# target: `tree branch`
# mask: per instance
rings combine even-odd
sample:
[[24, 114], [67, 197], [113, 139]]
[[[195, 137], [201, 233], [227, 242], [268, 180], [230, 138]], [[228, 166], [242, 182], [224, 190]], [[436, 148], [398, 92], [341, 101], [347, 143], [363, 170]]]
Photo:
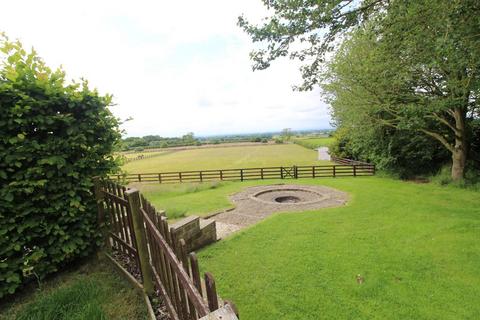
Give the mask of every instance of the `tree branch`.
[[454, 148], [444, 137], [437, 133], [433, 132], [424, 129], [420, 129], [418, 130], [434, 138], [444, 145], [451, 153], [454, 153]]
[[460, 131], [454, 126], [444, 118], [440, 116], [436, 113], [432, 113], [432, 118], [433, 118], [439, 121], [449, 127], [455, 134], [456, 135], [460, 135]]

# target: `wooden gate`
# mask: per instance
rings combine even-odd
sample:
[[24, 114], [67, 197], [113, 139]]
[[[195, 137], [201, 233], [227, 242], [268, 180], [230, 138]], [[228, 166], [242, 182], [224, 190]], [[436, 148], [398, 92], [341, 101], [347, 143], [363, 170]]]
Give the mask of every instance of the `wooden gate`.
[[98, 207], [100, 224], [106, 226], [107, 248], [130, 258], [141, 272], [144, 289], [148, 295], [157, 294], [162, 298], [172, 319], [185, 320], [199, 319], [203, 318], [231, 320], [237, 319], [234, 304], [225, 300], [225, 307], [220, 310], [221, 304], [217, 295], [215, 281], [212, 275], [206, 271], [203, 282], [201, 278], [197, 258], [194, 252], [187, 255], [185, 241], [177, 237], [170, 229], [164, 212], [159, 212], [136, 189], [128, 189], [111, 181], [95, 179], [95, 193]]

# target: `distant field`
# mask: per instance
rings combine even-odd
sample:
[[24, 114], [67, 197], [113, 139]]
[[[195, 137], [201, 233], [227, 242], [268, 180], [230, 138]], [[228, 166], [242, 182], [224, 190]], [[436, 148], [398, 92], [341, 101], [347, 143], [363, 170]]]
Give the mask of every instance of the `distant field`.
[[328, 147], [334, 140], [335, 139], [330, 137], [327, 137], [323, 138], [295, 138], [294, 141], [295, 143], [303, 146], [310, 149], [315, 149], [321, 147]]
[[258, 167], [300, 165], [330, 164], [330, 162], [317, 160], [317, 152], [294, 144], [285, 144], [283, 145], [270, 145], [235, 147], [211, 148], [176, 151], [156, 157], [135, 161], [125, 164], [122, 168], [129, 173], [149, 173], [177, 171], [220, 169], [237, 168]]
[[166, 150], [161, 150], [163, 151], [148, 152], [144, 152], [126, 153], [121, 153], [120, 155], [124, 156], [127, 159], [132, 159], [142, 155], [146, 157], [150, 157], [159, 155], [163, 155], [169, 153], [173, 152], [172, 151]]

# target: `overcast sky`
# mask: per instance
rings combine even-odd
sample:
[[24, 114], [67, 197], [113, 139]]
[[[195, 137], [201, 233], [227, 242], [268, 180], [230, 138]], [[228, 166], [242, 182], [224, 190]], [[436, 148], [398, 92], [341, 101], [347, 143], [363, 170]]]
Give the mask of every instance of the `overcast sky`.
[[260, 0], [150, 1], [60, 1], [16, 0], [3, 2], [0, 11], [0, 31], [4, 31], [12, 39], [19, 38], [28, 49], [33, 46], [51, 67], [62, 65], [70, 78], [84, 77], [102, 93], [112, 93], [116, 104], [111, 111], [121, 119], [134, 118], [123, 125], [128, 137], [155, 134], [166, 136], [178, 136], [190, 131], [198, 135], [275, 131], [287, 127], [295, 129], [329, 128], [328, 107], [322, 101], [319, 91], [307, 92], [293, 92], [291, 87], [301, 81], [297, 65], [289, 60], [277, 61], [269, 70], [253, 72], [248, 54], [254, 46], [247, 35], [236, 25], [237, 17], [242, 13], [256, 21], [267, 14]]

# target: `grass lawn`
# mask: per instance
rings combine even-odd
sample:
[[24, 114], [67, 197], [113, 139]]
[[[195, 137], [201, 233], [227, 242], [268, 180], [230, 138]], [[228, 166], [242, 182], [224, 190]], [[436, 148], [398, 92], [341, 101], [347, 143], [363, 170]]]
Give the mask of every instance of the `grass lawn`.
[[330, 144], [334, 142], [334, 138], [330, 137], [326, 137], [322, 138], [298, 138], [292, 139], [295, 141], [294, 142], [307, 148], [314, 149], [321, 147], [326, 147], [330, 146]]
[[244, 146], [240, 147], [208, 148], [177, 151], [160, 156], [147, 159], [139, 160], [125, 164], [122, 168], [129, 173], [150, 173], [176, 171], [219, 169], [237, 168], [258, 167], [279, 166], [325, 164], [331, 163], [317, 160], [317, 152], [294, 144], [282, 144], [278, 145]]
[[23, 320], [70, 320], [147, 319], [146, 307], [141, 297], [135, 289], [114, 270], [112, 266], [105, 261], [92, 260], [83, 263], [78, 267], [55, 275], [42, 283], [41, 291], [33, 288], [28, 289], [14, 297], [13, 301], [5, 301], [0, 303], [0, 320], [10, 319]]
[[[202, 267], [215, 275], [219, 292], [222, 298], [233, 300], [239, 308], [242, 318], [249, 319], [477, 319], [480, 314], [480, 193], [452, 187], [442, 187], [432, 184], [418, 184], [377, 177], [305, 180], [290, 181], [302, 184], [321, 184], [349, 192], [352, 197], [347, 206], [300, 213], [277, 214], [256, 225], [201, 251], [199, 257]], [[214, 211], [230, 206], [225, 196], [257, 182], [219, 184], [213, 188], [204, 185], [194, 192], [186, 186], [169, 186], [172, 197], [163, 199], [160, 203], [183, 206], [192, 212]], [[291, 182], [270, 180], [261, 183]], [[357, 276], [364, 282], [358, 283]]]
[[[271, 184], [273, 180], [265, 180], [263, 181], [248, 181], [240, 183], [234, 182], [216, 182], [189, 184], [144, 184], [138, 183], [129, 185], [139, 189], [158, 210], [166, 210], [167, 216], [171, 219], [177, 219], [186, 216], [193, 215], [203, 216], [219, 210], [232, 207], [227, 195], [237, 192], [245, 187], [263, 184]], [[278, 180], [277, 183], [281, 183], [290, 180]]]

